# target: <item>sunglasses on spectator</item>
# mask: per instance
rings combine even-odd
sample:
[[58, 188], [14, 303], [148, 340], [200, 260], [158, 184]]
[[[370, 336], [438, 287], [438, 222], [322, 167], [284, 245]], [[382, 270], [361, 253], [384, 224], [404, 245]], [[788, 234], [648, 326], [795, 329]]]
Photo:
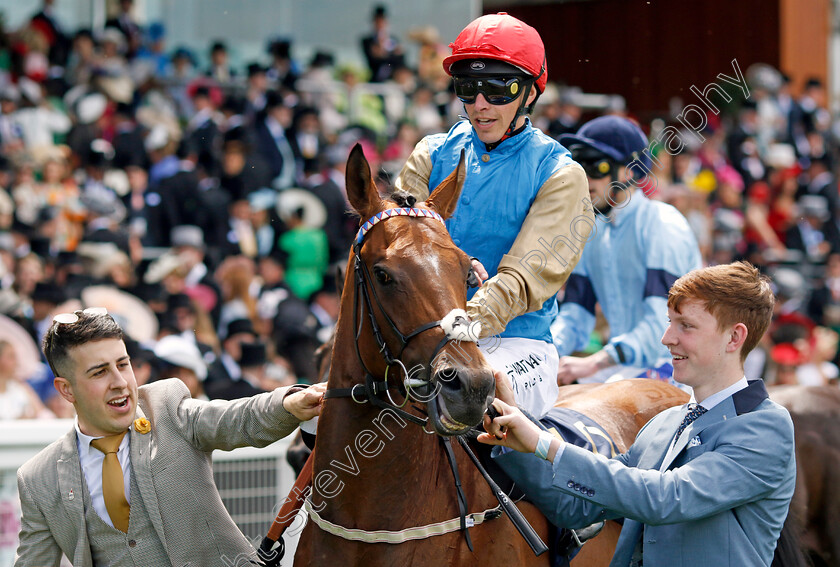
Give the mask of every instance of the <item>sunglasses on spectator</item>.
[[474, 104], [479, 93], [492, 105], [503, 105], [511, 103], [519, 97], [523, 91], [522, 78], [516, 78], [455, 77], [453, 80], [455, 92], [459, 99], [466, 104]]
[[54, 316], [53, 321], [60, 324], [67, 325], [71, 325], [79, 321], [80, 317], [79, 313], [88, 316], [96, 316], [107, 315], [108, 313], [107, 309], [103, 307], [91, 307], [83, 310], [70, 313], [61, 313]]

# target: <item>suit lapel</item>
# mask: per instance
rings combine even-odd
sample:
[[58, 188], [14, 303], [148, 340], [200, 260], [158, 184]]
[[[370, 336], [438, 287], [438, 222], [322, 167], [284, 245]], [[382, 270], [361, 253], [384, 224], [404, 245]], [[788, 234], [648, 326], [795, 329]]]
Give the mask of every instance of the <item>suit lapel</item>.
[[72, 529], [78, 530], [76, 537], [77, 543], [73, 563], [79, 565], [92, 565], [87, 534], [84, 504], [84, 488], [75, 427], [62, 438], [59, 458], [56, 462], [57, 479], [60, 497]]
[[[672, 450], [666, 454], [659, 470], [664, 471], [672, 464], [675, 459], [685, 448], [690, 440], [701, 433], [704, 429], [716, 423], [752, 411], [769, 396], [762, 380], [748, 381], [748, 386], [721, 402], [687, 426], [676, 442]], [[672, 432], [672, 436], [676, 433], [677, 423]], [[684, 417], [684, 411], [679, 414]]]
[[[666, 457], [661, 466], [660, 471], [667, 470], [676, 458], [685, 448], [691, 439], [696, 436], [707, 427], [719, 422], [736, 416], [737, 414], [731, 397], [719, 403], [713, 408], [698, 418], [686, 427], [674, 445], [673, 449], [667, 453]], [[672, 433], [672, 437], [676, 432], [676, 427]]]
[[668, 449], [675, 432], [684, 414], [683, 410], [675, 408], [652, 433], [652, 438], [647, 442], [645, 451], [641, 452], [638, 463], [634, 465], [641, 469], [658, 469], [666, 455]]
[[[151, 445], [155, 432], [153, 423], [152, 430], [145, 434], [138, 433], [133, 425], [130, 430], [131, 440], [131, 466], [144, 506], [164, 548], [167, 548], [166, 540], [156, 492], [151, 470]], [[142, 410], [138, 405], [136, 418], [144, 418], [145, 416]]]

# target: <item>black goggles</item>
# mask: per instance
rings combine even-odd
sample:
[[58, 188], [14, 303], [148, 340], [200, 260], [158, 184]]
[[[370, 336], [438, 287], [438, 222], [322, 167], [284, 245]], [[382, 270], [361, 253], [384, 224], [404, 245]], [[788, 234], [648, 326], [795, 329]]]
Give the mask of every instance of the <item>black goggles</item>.
[[613, 162], [604, 154], [587, 146], [572, 146], [570, 149], [573, 159], [582, 166], [587, 176], [591, 179], [600, 179], [609, 175], [613, 169]]
[[497, 105], [509, 104], [518, 98], [524, 89], [523, 79], [518, 77], [508, 78], [462, 77], [454, 77], [454, 90], [459, 99], [466, 104], [474, 104], [479, 93], [483, 95], [490, 104]]

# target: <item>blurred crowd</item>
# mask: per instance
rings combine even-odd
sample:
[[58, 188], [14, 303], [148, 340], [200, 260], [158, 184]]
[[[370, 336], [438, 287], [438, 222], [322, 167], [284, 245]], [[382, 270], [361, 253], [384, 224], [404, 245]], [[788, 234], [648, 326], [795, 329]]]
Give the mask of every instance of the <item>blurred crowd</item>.
[[[0, 33], [0, 419], [71, 415], [72, 409], [54, 393], [51, 373], [34, 349], [56, 313], [102, 305], [122, 323], [139, 384], [174, 375], [183, 379], [196, 397], [233, 399], [291, 383], [317, 381], [324, 375], [316, 351], [329, 341], [338, 313], [343, 268], [357, 225], [344, 193], [344, 164], [352, 144], [362, 144], [383, 195], [417, 142], [426, 134], [446, 131], [463, 111], [440, 64], [448, 49], [433, 27], [418, 28], [401, 38], [391, 32], [386, 8], [374, 7], [369, 30], [359, 30], [359, 57], [367, 67], [337, 62], [333, 53], [317, 51], [307, 63], [297, 60], [290, 40], [268, 37], [262, 58], [235, 68], [224, 41], [212, 41], [204, 55], [173, 44], [163, 24], [138, 25], [127, 0], [102, 31], [64, 29], [47, 1], [21, 28]], [[823, 384], [836, 380], [840, 315], [840, 203], [837, 181], [837, 124], [827, 109], [825, 86], [816, 79], [794, 86], [784, 74], [763, 64], [749, 69], [750, 96], [709, 117], [705, 132], [675, 155], [655, 147], [656, 198], [672, 203], [690, 220], [707, 264], [747, 258], [771, 274], [779, 298], [777, 318], [761, 349], [748, 360], [748, 376], [779, 383]], [[531, 120], [552, 137], [575, 131], [584, 120], [608, 112], [636, 117], [616, 95], [599, 104], [576, 87], [555, 83], [542, 96]], [[674, 110], [640, 120], [652, 140], [666, 126], [680, 127]]]

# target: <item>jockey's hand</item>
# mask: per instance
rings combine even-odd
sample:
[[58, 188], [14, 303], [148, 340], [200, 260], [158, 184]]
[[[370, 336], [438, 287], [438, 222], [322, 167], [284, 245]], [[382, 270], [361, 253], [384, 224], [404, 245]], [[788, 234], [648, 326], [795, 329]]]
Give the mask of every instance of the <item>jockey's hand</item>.
[[285, 396], [283, 400], [283, 407], [300, 421], [307, 421], [317, 416], [321, 413], [324, 392], [326, 391], [326, 383], [318, 383], [301, 390], [290, 393]]
[[535, 451], [541, 430], [517, 408], [509, 405], [497, 398], [492, 404], [499, 414], [495, 419], [491, 420], [489, 416], [485, 415], [484, 420], [484, 427], [486, 432], [478, 435], [477, 440], [485, 444], [505, 446], [523, 453], [531, 453]]
[[495, 370], [494, 375], [496, 383], [495, 394], [495, 398], [501, 400], [507, 404], [512, 406], [516, 405], [513, 389], [509, 377], [501, 371]]
[[585, 378], [594, 374], [601, 369], [614, 365], [615, 363], [607, 353], [603, 350], [586, 357], [580, 357], [564, 356], [560, 358], [559, 363], [557, 377], [557, 382], [558, 386], [570, 384], [581, 378]]
[[486, 270], [481, 262], [477, 258], [471, 257], [471, 264], [472, 268], [475, 273], [478, 280], [478, 285], [481, 286], [485, 280], [487, 280], [489, 276]]

